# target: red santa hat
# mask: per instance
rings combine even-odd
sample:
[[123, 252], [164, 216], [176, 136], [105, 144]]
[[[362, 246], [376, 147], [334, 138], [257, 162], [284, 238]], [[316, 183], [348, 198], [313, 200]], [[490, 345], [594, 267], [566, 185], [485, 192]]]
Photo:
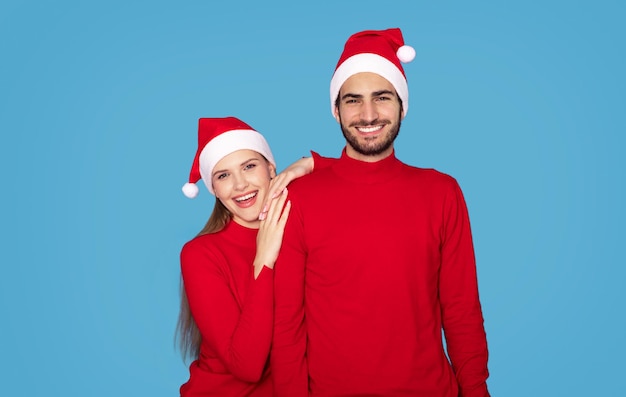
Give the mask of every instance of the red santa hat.
[[408, 112], [408, 87], [406, 77], [401, 63], [411, 62], [415, 57], [415, 51], [413, 47], [405, 45], [401, 30], [397, 27], [385, 30], [369, 30], [356, 33], [348, 39], [331, 80], [330, 89], [331, 111], [334, 115], [335, 103], [341, 87], [348, 78], [355, 74], [363, 72], [370, 72], [378, 74], [388, 80], [394, 87], [398, 95], [402, 101], [404, 114]]
[[198, 188], [196, 184], [199, 179], [203, 180], [208, 190], [214, 195], [211, 178], [215, 165], [224, 157], [238, 150], [245, 149], [253, 150], [264, 156], [269, 162], [275, 166], [275, 161], [267, 142], [261, 134], [242, 121], [234, 117], [224, 118], [200, 118], [198, 130], [198, 148], [192, 166], [188, 183], [183, 186], [182, 191], [189, 198], [195, 198], [198, 194]]

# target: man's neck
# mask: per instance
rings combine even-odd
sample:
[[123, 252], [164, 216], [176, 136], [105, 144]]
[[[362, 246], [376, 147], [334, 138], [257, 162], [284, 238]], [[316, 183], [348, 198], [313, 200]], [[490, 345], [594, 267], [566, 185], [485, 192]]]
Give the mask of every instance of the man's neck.
[[371, 163], [380, 161], [390, 156], [393, 152], [393, 146], [383, 152], [379, 154], [373, 155], [366, 155], [358, 152], [348, 144], [346, 147], [346, 155], [351, 158], [357, 160]]

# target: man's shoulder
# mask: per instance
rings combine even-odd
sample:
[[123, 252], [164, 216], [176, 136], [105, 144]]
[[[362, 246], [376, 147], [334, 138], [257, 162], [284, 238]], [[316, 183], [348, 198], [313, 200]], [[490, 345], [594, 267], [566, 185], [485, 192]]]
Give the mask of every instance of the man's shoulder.
[[457, 184], [456, 179], [452, 176], [448, 174], [438, 170], [434, 168], [429, 168], [419, 167], [411, 165], [402, 162], [405, 172], [409, 177], [418, 178], [423, 181], [428, 182], [434, 183], [449, 184]]
[[296, 189], [296, 190], [314, 188], [318, 187], [319, 184], [323, 184], [329, 180], [329, 178], [334, 178], [335, 176], [332, 170], [332, 165], [333, 165], [330, 161], [325, 167], [321, 168], [316, 168], [314, 172], [308, 174], [294, 180], [289, 184], [289, 190]]

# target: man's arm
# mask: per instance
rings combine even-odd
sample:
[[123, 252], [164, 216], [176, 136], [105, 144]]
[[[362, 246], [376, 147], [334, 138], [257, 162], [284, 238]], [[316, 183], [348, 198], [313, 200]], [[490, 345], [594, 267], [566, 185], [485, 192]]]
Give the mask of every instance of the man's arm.
[[486, 381], [489, 374], [487, 369], [488, 351], [481, 307], [479, 299], [474, 251], [468, 214], [464, 197], [458, 184], [454, 181], [446, 196], [444, 207], [444, 223], [442, 228], [441, 269], [439, 285], [443, 325], [448, 351], [460, 389], [460, 397], [489, 397]]

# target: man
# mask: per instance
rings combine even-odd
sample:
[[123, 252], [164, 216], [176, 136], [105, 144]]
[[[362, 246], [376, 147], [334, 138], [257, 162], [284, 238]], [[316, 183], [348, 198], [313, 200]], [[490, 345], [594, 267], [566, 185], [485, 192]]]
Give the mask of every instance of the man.
[[[487, 397], [487, 347], [476, 277], [476, 269], [468, 214], [461, 190], [453, 178], [434, 170], [411, 167], [396, 159], [393, 144], [408, 109], [408, 86], [400, 61], [407, 62], [415, 57], [414, 49], [404, 45], [400, 29], [359, 32], [348, 39], [331, 81], [331, 108], [347, 142], [341, 158], [316, 172], [295, 181], [290, 186], [291, 211], [275, 273], [275, 324], [271, 363], [277, 396], [392, 396]], [[442, 329], [445, 334], [448, 358], [443, 346]]]

